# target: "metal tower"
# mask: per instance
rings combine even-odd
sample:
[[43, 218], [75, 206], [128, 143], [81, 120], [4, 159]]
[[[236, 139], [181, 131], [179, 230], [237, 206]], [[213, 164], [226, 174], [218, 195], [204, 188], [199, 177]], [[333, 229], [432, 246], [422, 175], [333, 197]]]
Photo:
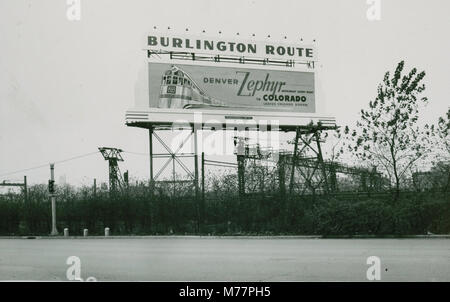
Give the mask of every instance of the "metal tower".
[[23, 191], [24, 195], [24, 199], [26, 203], [28, 195], [27, 180], [27, 176], [24, 176], [24, 180], [23, 183], [15, 182], [10, 182], [5, 180], [2, 182], [0, 182], [0, 187], [21, 187]]
[[116, 192], [118, 187], [121, 188], [122, 178], [118, 164], [119, 161], [124, 161], [120, 153], [124, 151], [116, 148], [104, 147], [98, 147], [99, 150], [103, 156], [105, 160], [109, 161], [109, 188], [110, 192]]

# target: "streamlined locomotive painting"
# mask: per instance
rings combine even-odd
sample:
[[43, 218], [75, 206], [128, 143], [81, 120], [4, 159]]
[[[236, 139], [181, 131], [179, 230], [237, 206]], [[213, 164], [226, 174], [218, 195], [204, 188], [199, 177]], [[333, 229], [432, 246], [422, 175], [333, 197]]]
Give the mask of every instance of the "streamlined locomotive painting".
[[226, 103], [215, 98], [205, 93], [193, 79], [185, 72], [178, 67], [174, 65], [165, 72], [162, 78], [160, 91], [160, 95], [158, 107], [161, 108], [174, 108], [178, 109], [201, 108], [226, 107]]
[[208, 66], [168, 63], [159, 63], [149, 62], [149, 106], [155, 108], [186, 109], [210, 109], [236, 111], [271, 111], [315, 113], [314, 82], [314, 72], [287, 71], [264, 69]]

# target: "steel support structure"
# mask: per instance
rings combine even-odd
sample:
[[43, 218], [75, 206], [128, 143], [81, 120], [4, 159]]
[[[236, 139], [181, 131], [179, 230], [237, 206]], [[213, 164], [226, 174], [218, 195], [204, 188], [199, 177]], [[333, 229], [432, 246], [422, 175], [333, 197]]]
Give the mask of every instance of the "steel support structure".
[[[172, 194], [176, 195], [176, 183], [192, 183], [196, 198], [199, 196], [199, 175], [197, 130], [194, 126], [191, 132], [182, 141], [178, 148], [174, 150], [168, 145], [158, 133], [159, 132], [172, 129], [165, 127], [157, 128], [150, 125], [149, 132], [149, 156], [150, 162], [149, 166], [150, 176], [150, 186], [152, 194], [155, 194], [156, 184], [159, 183], [167, 183], [172, 184]], [[180, 153], [183, 148], [192, 137], [194, 141], [194, 152], [190, 153]], [[187, 175], [189, 179], [178, 179], [176, 171], [177, 164], [182, 168]], [[194, 171], [192, 172], [188, 167], [180, 158], [193, 158], [194, 162]], [[154, 140], [156, 140], [163, 148], [165, 152], [163, 153], [154, 153]], [[163, 173], [167, 170], [170, 165], [171, 167], [171, 175], [170, 179], [160, 179]], [[165, 159], [164, 164], [159, 169], [155, 171], [155, 159]]]
[[[169, 126], [153, 126], [148, 126], [149, 136], [150, 176], [150, 187], [154, 193], [156, 183], [168, 183], [173, 185], [172, 193], [176, 194], [175, 187], [177, 183], [183, 183], [192, 184], [193, 191], [198, 202], [198, 217], [203, 217], [203, 210], [205, 199], [205, 169], [206, 165], [237, 168], [238, 190], [240, 196], [246, 195], [246, 171], [247, 160], [251, 159], [264, 161], [271, 160], [259, 153], [250, 154], [244, 138], [235, 137], [236, 157], [238, 163], [230, 163], [218, 161], [207, 160], [204, 153], [199, 154], [197, 130], [192, 124], [191, 131], [182, 141], [176, 149], [171, 149], [159, 134], [160, 131], [171, 130]], [[324, 126], [318, 125], [304, 126], [295, 128], [294, 150], [290, 152], [272, 150], [278, 155], [276, 168], [278, 177], [279, 192], [282, 196], [287, 193], [304, 195], [307, 191], [314, 194], [318, 191], [324, 194], [328, 194], [336, 190], [336, 172], [346, 172], [355, 173], [353, 168], [334, 163], [326, 162], [323, 157], [320, 133], [324, 130], [333, 130], [337, 127]], [[194, 142], [193, 153], [181, 153], [182, 149], [191, 138]], [[154, 141], [158, 142], [163, 148], [166, 153], [154, 153]], [[182, 179], [177, 176], [176, 169], [178, 165], [183, 169], [187, 177]], [[193, 158], [193, 171], [181, 160], [184, 158]], [[155, 171], [155, 159], [166, 159], [162, 166]], [[172, 168], [170, 178], [160, 179], [165, 170]], [[287, 181], [289, 185], [287, 192], [286, 187]], [[201, 156], [201, 164], [198, 163]]]
[[149, 180], [150, 190], [151, 194], [154, 194], [154, 185], [153, 166], [153, 126], [150, 126], [149, 129], [149, 172], [150, 172], [149, 176], [150, 176]]
[[276, 151], [278, 156], [275, 158], [264, 158], [258, 151], [256, 155], [246, 156], [246, 159], [251, 159], [263, 161], [275, 161], [276, 165], [278, 182], [278, 190], [280, 195], [283, 196], [287, 193], [286, 188], [287, 175], [289, 175], [289, 195], [294, 194], [296, 189], [301, 188], [300, 194], [304, 194], [308, 190], [314, 194], [318, 188], [326, 194], [329, 194], [329, 175], [326, 162], [324, 161], [322, 152], [320, 134], [324, 130], [334, 130], [336, 127], [327, 127], [319, 125], [312, 126], [295, 128], [295, 137], [293, 141], [294, 147], [294, 151], [284, 151], [280, 150]]
[[24, 201], [27, 202], [28, 198], [27, 178], [27, 176], [24, 176], [24, 178], [23, 183], [15, 182], [9, 182], [4, 180], [4, 181], [0, 183], [0, 187], [21, 187], [24, 194]]
[[245, 195], [245, 155], [239, 155], [238, 153], [237, 158], [238, 178], [238, 188], [239, 196], [241, 196], [241, 197]]
[[117, 188], [122, 188], [123, 179], [118, 165], [118, 162], [123, 160], [121, 152], [124, 152], [120, 149], [107, 147], [98, 148], [102, 155], [103, 155], [104, 159], [108, 161], [109, 169], [109, 187], [110, 193], [117, 192]]
[[[286, 163], [290, 157], [290, 164], [289, 168], [290, 172], [289, 190], [289, 194], [293, 194], [296, 186], [300, 187], [300, 194], [303, 195], [308, 189], [315, 195], [316, 190], [321, 188], [325, 194], [329, 193], [327, 170], [325, 164], [323, 157], [321, 145], [320, 134], [322, 130], [331, 130], [331, 129], [319, 126], [302, 127], [304, 128], [297, 127], [294, 141], [293, 142], [295, 151], [291, 152], [280, 153], [280, 160], [282, 157]], [[304, 163], [305, 159], [310, 165], [305, 165]]]
[[280, 196], [284, 197], [286, 194], [286, 169], [286, 158], [285, 154], [280, 153], [278, 157], [277, 167], [278, 173], [278, 178], [279, 192]]

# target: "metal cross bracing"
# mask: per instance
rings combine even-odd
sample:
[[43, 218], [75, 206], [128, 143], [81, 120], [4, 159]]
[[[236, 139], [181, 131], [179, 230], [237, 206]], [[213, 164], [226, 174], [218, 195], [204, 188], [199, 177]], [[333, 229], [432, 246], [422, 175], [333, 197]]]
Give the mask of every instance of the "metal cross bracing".
[[147, 49], [147, 57], [150, 58], [153, 56], [159, 57], [164, 56], [168, 57], [171, 59], [193, 61], [202, 61], [220, 63], [220, 62], [227, 63], [249, 64], [253, 65], [294, 67], [297, 65], [302, 65], [310, 69], [315, 69], [315, 61], [285, 60], [280, 60], [264, 58], [248, 58], [243, 56], [227, 55], [208, 55], [192, 53], [171, 51], [158, 50], [158, 51]]
[[117, 148], [105, 147], [98, 147], [99, 150], [103, 156], [106, 161], [107, 159], [109, 166], [109, 188], [110, 192], [116, 192], [118, 188], [122, 189], [122, 185], [124, 181], [121, 174], [118, 163], [119, 161], [123, 161], [123, 158], [121, 154], [123, 150]]
[[[335, 130], [336, 127], [317, 125], [305, 127], [298, 127], [295, 132], [295, 137], [293, 141], [294, 151], [278, 150], [270, 148], [261, 148], [259, 144], [250, 145], [246, 136], [234, 136], [236, 163], [205, 159], [204, 153], [201, 154], [201, 184], [199, 184], [199, 168], [197, 147], [197, 129], [192, 128], [191, 132], [184, 138], [179, 146], [173, 151], [155, 131], [172, 130], [166, 127], [149, 127], [150, 153], [150, 183], [153, 190], [156, 183], [172, 184], [173, 194], [176, 194], [176, 184], [184, 184], [189, 186], [192, 184], [196, 197], [200, 197], [199, 190], [201, 186], [202, 200], [204, 200], [205, 190], [205, 166], [215, 166], [237, 168], [237, 179], [238, 191], [240, 195], [259, 192], [278, 190], [281, 195], [288, 193], [296, 195], [321, 194], [335, 193], [339, 191], [336, 174], [341, 173], [359, 176], [360, 180], [361, 191], [376, 190], [381, 178], [381, 174], [371, 170], [347, 166], [336, 162], [323, 160], [321, 132], [325, 130]], [[182, 148], [193, 136], [195, 151], [191, 153], [181, 153]], [[167, 153], [153, 153], [153, 139], [157, 140]], [[163, 159], [167, 159], [161, 167], [154, 173], [154, 159]], [[165, 170], [170, 167], [172, 168], [171, 179], [159, 180]], [[185, 158], [194, 158], [194, 171], [190, 170], [188, 165], [182, 160]], [[176, 172], [177, 165], [183, 169], [188, 178], [181, 178]]]
[[[318, 127], [297, 128], [294, 144], [294, 152], [290, 152], [283, 150], [278, 150], [271, 148], [261, 148], [259, 144], [249, 145], [249, 139], [246, 135], [234, 137], [235, 152], [237, 163], [231, 163], [207, 160], [202, 159], [202, 172], [204, 165], [218, 165], [224, 167], [228, 167], [237, 168], [238, 191], [240, 196], [250, 193], [258, 192], [263, 193], [264, 191], [276, 189], [273, 185], [274, 181], [278, 182], [278, 190], [281, 195], [286, 194], [286, 182], [289, 181], [289, 193], [294, 193], [294, 188], [299, 185], [303, 185], [305, 188], [302, 193], [307, 189], [314, 191], [320, 187], [321, 191], [328, 192], [328, 183], [325, 164], [323, 158], [320, 143], [321, 143], [319, 130], [329, 129], [326, 127], [316, 126]], [[304, 162], [307, 149], [313, 152], [315, 156], [309, 158], [307, 164]], [[202, 176], [202, 183], [203, 187], [204, 180]]]
[[281, 150], [266, 150], [262, 151], [258, 150], [250, 155], [248, 155], [246, 150], [246, 160], [253, 160], [253, 166], [262, 166], [262, 162], [272, 161], [276, 163], [276, 169], [275, 173], [278, 181], [278, 190], [281, 195], [286, 194], [286, 183], [289, 183], [289, 194], [298, 194], [300, 195], [322, 193], [326, 194], [335, 193], [339, 191], [337, 180], [337, 174], [340, 173], [350, 175], [355, 175], [359, 177], [359, 186], [361, 191], [365, 192], [380, 191], [382, 183], [382, 175], [374, 168], [371, 170], [363, 168], [348, 166], [337, 162], [324, 160], [321, 146], [322, 140], [320, 136], [322, 130], [331, 130], [311, 127], [304, 129], [298, 128], [295, 135], [293, 151]]
[[[150, 187], [153, 194], [155, 191], [155, 183], [172, 185], [172, 194], [176, 195], [176, 188], [177, 184], [191, 184], [193, 185], [196, 196], [199, 194], [198, 181], [198, 157], [196, 147], [197, 149], [197, 130], [193, 128], [191, 132], [183, 139], [178, 147], [174, 150], [158, 135], [156, 131], [172, 130], [170, 128], [162, 127], [159, 128], [151, 127], [149, 128], [150, 174]], [[183, 148], [192, 137], [194, 140], [195, 152], [187, 153], [180, 153]], [[156, 139], [166, 152], [167, 153], [153, 153], [153, 147], [154, 149], [153, 141], [154, 137]], [[194, 158], [194, 171], [192, 172], [186, 164], [180, 158]], [[161, 167], [154, 174], [154, 159], [163, 159], [167, 159]], [[165, 171], [166, 171], [171, 163], [171, 179], [158, 180]], [[180, 179], [176, 172], [177, 163], [186, 174], [188, 178], [186, 179]]]
[[[318, 188], [325, 193], [329, 193], [328, 181], [321, 148], [320, 131], [329, 129], [326, 127], [322, 127], [319, 125], [314, 127], [297, 127], [295, 133], [295, 138], [293, 142], [294, 146], [294, 151], [278, 150], [271, 150], [268, 152], [257, 152], [257, 154], [264, 153], [267, 158], [258, 158], [262, 160], [270, 160], [276, 163], [276, 175], [278, 182], [278, 186], [279, 194], [283, 196], [287, 193], [286, 184], [289, 183], [289, 194], [293, 194], [295, 187], [302, 186], [300, 194], [304, 194], [307, 189], [311, 190], [314, 193]], [[307, 155], [310, 165], [304, 165], [304, 161]], [[255, 159], [255, 155], [249, 158]], [[271, 154], [271, 156], [266, 155]]]

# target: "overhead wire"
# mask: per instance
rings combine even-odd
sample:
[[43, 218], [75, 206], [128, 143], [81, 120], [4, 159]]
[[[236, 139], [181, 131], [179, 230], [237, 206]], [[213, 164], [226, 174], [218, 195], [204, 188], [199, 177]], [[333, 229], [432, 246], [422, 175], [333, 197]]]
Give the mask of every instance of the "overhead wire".
[[[41, 165], [40, 165], [24, 169], [18, 170], [0, 174], [0, 177], [11, 175], [19, 173], [25, 172], [42, 168], [47, 167], [48, 167], [49, 164], [43, 164]], [[89, 156], [95, 154], [99, 153], [99, 151], [94, 151], [96, 152], [92, 152], [84, 154], [69, 158], [53, 162], [53, 163], [58, 164], [64, 163], [70, 161], [81, 158]]]

